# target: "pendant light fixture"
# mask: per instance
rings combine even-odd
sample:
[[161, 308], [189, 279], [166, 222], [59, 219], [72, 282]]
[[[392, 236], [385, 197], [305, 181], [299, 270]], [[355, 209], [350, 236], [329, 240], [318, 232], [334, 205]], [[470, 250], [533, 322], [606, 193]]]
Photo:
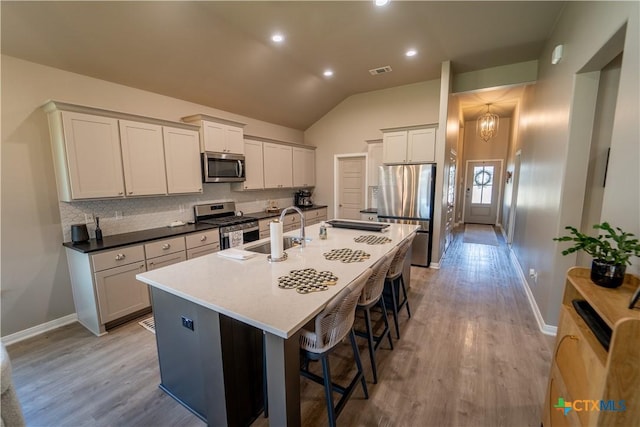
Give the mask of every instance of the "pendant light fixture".
[[498, 130], [499, 118], [497, 115], [490, 113], [490, 104], [487, 104], [487, 112], [480, 116], [477, 120], [476, 132], [479, 138], [486, 142], [497, 134]]

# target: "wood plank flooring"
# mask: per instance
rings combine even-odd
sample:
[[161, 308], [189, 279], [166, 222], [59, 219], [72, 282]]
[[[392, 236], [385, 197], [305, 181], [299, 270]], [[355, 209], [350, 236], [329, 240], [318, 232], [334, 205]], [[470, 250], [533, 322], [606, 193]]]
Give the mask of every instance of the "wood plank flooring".
[[[412, 318], [407, 320], [406, 310], [401, 313], [401, 340], [394, 340], [395, 349], [391, 351], [386, 343], [377, 351], [379, 384], [372, 384], [365, 339], [358, 339], [371, 397], [365, 401], [361, 388], [356, 390], [337, 421], [341, 426], [539, 426], [553, 340], [539, 332], [522, 287], [509, 259], [508, 250], [499, 235], [500, 246], [464, 243], [460, 228], [439, 270], [413, 268], [410, 295]], [[28, 426], [204, 426], [200, 420], [158, 388], [159, 376], [154, 335], [133, 322], [114, 330], [104, 337], [96, 338], [77, 323], [10, 346], [8, 350], [12, 360], [14, 380]], [[327, 426], [323, 387], [301, 378], [303, 426]], [[352, 364], [350, 346], [345, 341], [331, 357], [332, 372], [337, 382], [351, 374]], [[252, 424], [259, 427], [268, 425], [268, 420], [261, 417]]]

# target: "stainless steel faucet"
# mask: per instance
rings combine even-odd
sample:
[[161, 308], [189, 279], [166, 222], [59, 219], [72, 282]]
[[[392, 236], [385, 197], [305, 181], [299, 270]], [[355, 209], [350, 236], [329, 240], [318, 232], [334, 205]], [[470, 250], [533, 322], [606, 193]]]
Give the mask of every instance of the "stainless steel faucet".
[[301, 241], [300, 243], [302, 248], [304, 248], [306, 243], [305, 234], [305, 220], [303, 212], [297, 207], [293, 206], [289, 206], [291, 207], [284, 208], [281, 213], [280, 218], [280, 222], [284, 224], [284, 218], [286, 214], [289, 210], [294, 210], [300, 215], [301, 219], [301, 230], [300, 228], [301, 233], [300, 235]]

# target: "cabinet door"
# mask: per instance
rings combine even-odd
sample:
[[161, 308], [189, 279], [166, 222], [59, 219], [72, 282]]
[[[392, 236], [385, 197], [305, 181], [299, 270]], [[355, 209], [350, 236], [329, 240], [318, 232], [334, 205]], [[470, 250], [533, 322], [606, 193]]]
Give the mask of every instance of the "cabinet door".
[[147, 285], [136, 280], [136, 275], [145, 271], [145, 265], [144, 260], [136, 263], [101, 271], [94, 274], [97, 291], [98, 302], [101, 322], [106, 323], [120, 318], [140, 310], [147, 308], [151, 305]]
[[220, 247], [219, 243], [207, 245], [200, 247], [187, 250], [187, 259], [191, 259], [206, 255], [212, 253], [219, 251]]
[[245, 153], [244, 148], [243, 129], [238, 127], [230, 126], [226, 126], [225, 131], [225, 148], [227, 153], [243, 154]]
[[368, 186], [379, 186], [379, 166], [382, 165], [383, 149], [383, 144], [379, 143], [371, 144], [368, 147]]
[[434, 128], [429, 128], [427, 129], [417, 129], [408, 131], [408, 140], [407, 147], [408, 155], [407, 162], [435, 162], [435, 150], [436, 132]]
[[205, 151], [214, 152], [226, 152], [225, 138], [226, 126], [219, 123], [203, 121], [202, 124], [202, 128], [204, 147]]
[[183, 252], [179, 252], [158, 257], [147, 260], [147, 271], [151, 271], [159, 268], [178, 263], [187, 260], [186, 252], [182, 251]]
[[263, 145], [262, 141], [246, 140], [244, 141], [245, 163], [245, 168], [246, 180], [242, 183], [245, 190], [260, 189], [264, 189], [264, 177], [263, 154]]
[[64, 138], [72, 199], [81, 199], [115, 197], [124, 197], [124, 187], [120, 144], [118, 130], [118, 121], [114, 119], [73, 112], [62, 112]]
[[165, 162], [167, 181], [167, 189], [169, 194], [184, 193], [202, 193], [202, 177], [198, 133], [187, 129], [183, 129], [164, 127], [163, 131], [165, 155]]
[[162, 130], [162, 126], [124, 120], [119, 120], [120, 136], [125, 182], [126, 196], [138, 196], [166, 194], [167, 190]]
[[315, 185], [315, 154], [314, 150], [294, 147], [296, 148], [292, 148], [292, 171], [293, 187], [310, 187]]
[[290, 146], [268, 143], [263, 143], [264, 169], [264, 182], [265, 188], [288, 188], [292, 187], [292, 149]]
[[396, 132], [388, 132], [383, 134], [383, 163], [403, 163], [407, 161], [407, 131], [398, 131]]

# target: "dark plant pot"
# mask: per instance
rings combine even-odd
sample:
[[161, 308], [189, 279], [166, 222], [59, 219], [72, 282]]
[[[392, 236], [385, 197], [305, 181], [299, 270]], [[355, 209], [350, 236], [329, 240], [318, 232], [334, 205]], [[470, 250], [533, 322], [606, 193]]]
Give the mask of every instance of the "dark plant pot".
[[603, 261], [594, 259], [592, 263], [591, 274], [591, 280], [597, 285], [608, 288], [617, 288], [623, 284], [626, 268], [626, 264], [616, 265]]

